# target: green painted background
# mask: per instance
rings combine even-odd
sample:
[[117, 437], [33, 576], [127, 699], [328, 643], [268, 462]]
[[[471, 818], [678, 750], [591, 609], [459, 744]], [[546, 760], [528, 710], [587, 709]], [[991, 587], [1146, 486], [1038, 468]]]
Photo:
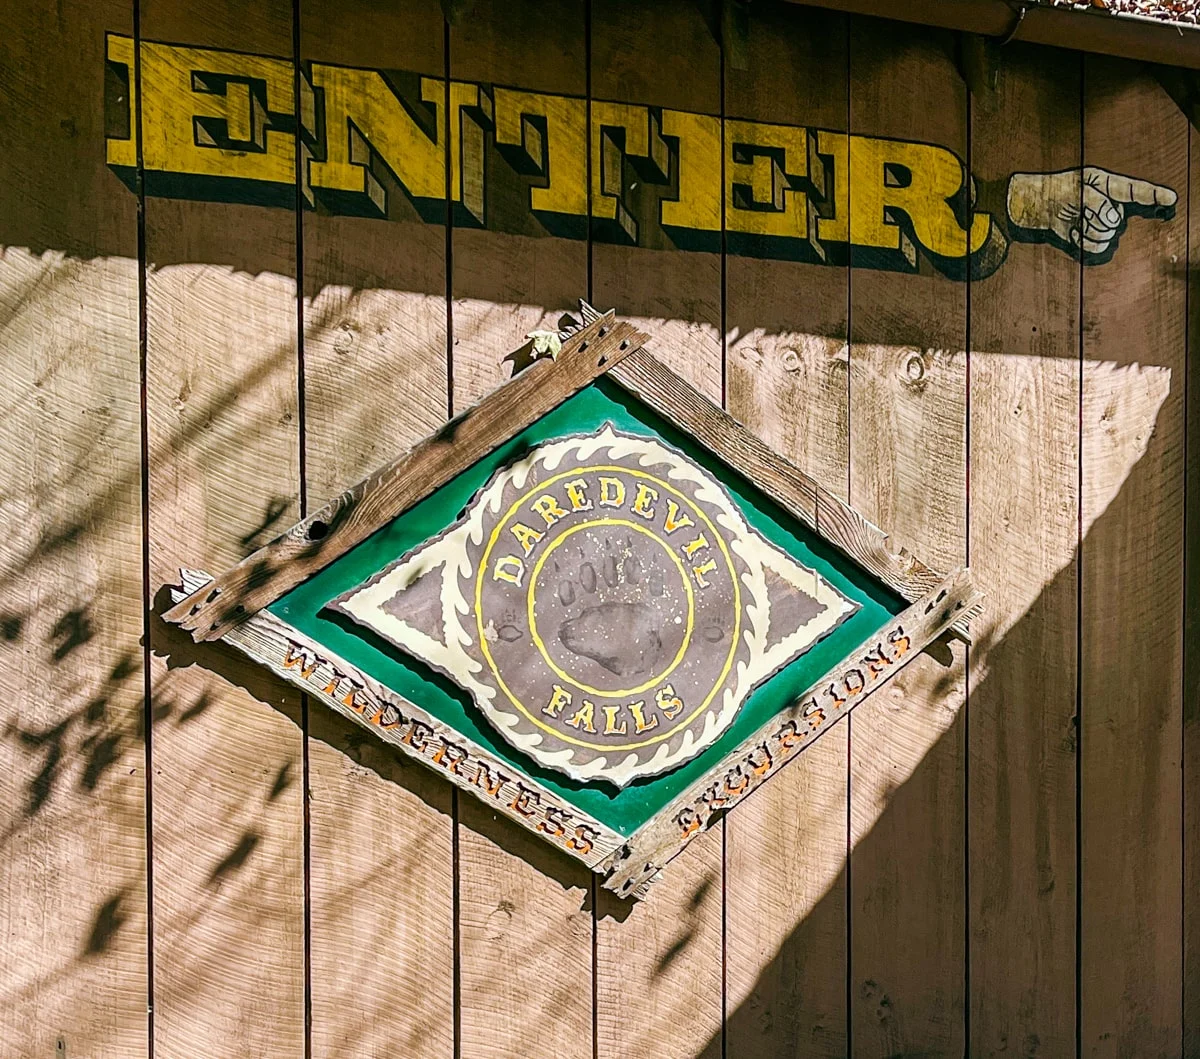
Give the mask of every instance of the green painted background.
[[[358, 546], [273, 604], [268, 609], [349, 662], [493, 752], [519, 773], [525, 773], [621, 834], [628, 835], [788, 703], [904, 607], [903, 601], [811, 534], [743, 478], [731, 472], [645, 406], [602, 379], [570, 399]], [[462, 689], [416, 660], [385, 644], [366, 630], [321, 612], [326, 601], [353, 587], [457, 520], [494, 471], [540, 442], [563, 435], [592, 432], [606, 422], [628, 433], [660, 437], [712, 472], [733, 495], [751, 526], [802, 564], [815, 569], [862, 608], [819, 643], [753, 692], [731, 725], [717, 742], [686, 764], [666, 774], [636, 782], [619, 791], [605, 783], [581, 784], [537, 765], [498, 735]]]

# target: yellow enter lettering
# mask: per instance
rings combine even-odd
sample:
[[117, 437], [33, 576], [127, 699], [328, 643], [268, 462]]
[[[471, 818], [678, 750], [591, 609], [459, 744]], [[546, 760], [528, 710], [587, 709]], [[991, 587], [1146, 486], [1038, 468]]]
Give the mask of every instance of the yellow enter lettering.
[[[916, 265], [917, 249], [912, 240], [930, 254], [949, 259], [961, 258], [981, 250], [991, 233], [992, 219], [987, 213], [972, 212], [969, 232], [962, 227], [951, 201], [967, 193], [968, 175], [962, 161], [949, 149], [934, 145], [860, 136], [848, 137], [844, 134], [822, 133], [818, 138], [818, 150], [827, 150], [834, 159], [833, 200], [838, 209], [834, 217], [820, 219], [817, 230], [822, 241], [844, 241], [847, 235], [852, 246], [893, 252], [911, 267]], [[914, 240], [906, 233], [905, 219]]]
[[530, 207], [536, 213], [564, 217], [587, 217], [587, 162], [586, 103], [584, 99], [497, 88], [494, 94], [496, 139], [519, 172], [529, 173], [545, 180], [545, 185], [530, 187]]
[[135, 49], [133, 38], [109, 33], [106, 39], [106, 58], [113, 67], [122, 70], [120, 75], [126, 91], [125, 105], [122, 110], [129, 135], [110, 136], [106, 142], [106, 160], [110, 166], [133, 168], [137, 166], [137, 81], [134, 75], [135, 65]]
[[[300, 75], [298, 115], [295, 64], [286, 59], [144, 41], [138, 56], [131, 37], [109, 34], [105, 55], [120, 84], [106, 146], [108, 164], [125, 171], [136, 168], [140, 151], [147, 172], [205, 179], [170, 183], [170, 194], [208, 195], [215, 178], [271, 188], [254, 201], [295, 202], [297, 123], [303, 131], [300, 176], [305, 199], [311, 189], [334, 212], [394, 215], [388, 189], [399, 187], [426, 221], [445, 223], [447, 193], [456, 216], [489, 228], [487, 180], [525, 180], [527, 208], [551, 234], [583, 239], [590, 229], [601, 240], [659, 247], [663, 236], [680, 249], [713, 249], [724, 227], [734, 252], [822, 259], [833, 244], [861, 249], [866, 267], [915, 268], [921, 252], [951, 274], [969, 257], [980, 263], [1003, 234], [988, 213], [974, 210], [972, 180], [961, 158], [943, 146], [717, 116], [529, 91], [425, 76], [315, 63]], [[572, 511], [607, 505], [626, 487], [601, 480], [594, 500], [580, 478], [566, 487]], [[489, 139], [513, 172], [488, 172]], [[691, 523], [673, 513], [666, 529]], [[214, 195], [238, 199], [241, 192], [232, 188]]]
[[805, 240], [809, 238], [808, 195], [794, 185], [808, 173], [808, 132], [807, 128], [743, 121], [727, 121], [726, 126], [729, 171], [726, 186], [726, 222], [729, 230], [756, 235]]
[[721, 231], [721, 124], [717, 117], [680, 111], [664, 110], [662, 116], [662, 131], [665, 136], [674, 137], [678, 144], [678, 195], [676, 199], [664, 198], [661, 204], [661, 224], [678, 235], [683, 230], [693, 233], [716, 233]]
[[147, 170], [295, 185], [295, 132], [273, 127], [272, 115], [291, 116], [294, 111], [294, 66], [285, 60], [145, 42], [141, 47], [141, 93], [143, 162]]
[[421, 124], [377, 71], [312, 64], [312, 83], [324, 94], [326, 131], [326, 159], [310, 162], [310, 178], [313, 189], [357, 197], [363, 205], [370, 204], [381, 216], [387, 212], [386, 191], [370, 167], [376, 158], [388, 166], [406, 192], [417, 201], [446, 201], [445, 157], [444, 82], [422, 77], [420, 95], [432, 113], [428, 126]]

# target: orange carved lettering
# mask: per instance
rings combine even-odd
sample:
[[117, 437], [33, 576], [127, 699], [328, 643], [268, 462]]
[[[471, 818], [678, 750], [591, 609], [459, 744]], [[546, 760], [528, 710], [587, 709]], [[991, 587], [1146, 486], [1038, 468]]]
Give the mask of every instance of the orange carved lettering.
[[540, 805], [540, 795], [535, 791], [528, 789], [522, 783], [516, 783], [517, 793], [508, 805], [526, 818], [532, 816], [535, 810]]
[[552, 837], [559, 837], [565, 834], [565, 828], [570, 825], [570, 815], [560, 808], [551, 806], [546, 809], [544, 820], [539, 823], [538, 829]]
[[824, 709], [818, 705], [814, 700], [804, 708], [803, 713], [804, 718], [809, 721], [810, 726], [815, 729], [825, 722], [826, 716]]
[[493, 798], [497, 797], [502, 785], [509, 780], [497, 769], [494, 775], [490, 767], [485, 762], [478, 762], [475, 784]]
[[403, 738], [403, 742], [413, 747], [419, 751], [424, 751], [427, 746], [425, 740], [433, 734], [433, 729], [428, 725], [414, 718], [409, 728]]
[[[803, 736], [794, 720], [788, 720], [776, 733], [776, 738], [784, 755], [788, 754], [796, 744], [802, 741]], [[810, 700], [811, 705], [816, 706], [815, 700]]]
[[307, 648], [296, 645], [289, 641], [287, 647], [283, 664], [284, 668], [298, 667], [302, 678], [307, 680], [315, 670], [319, 663], [317, 656]]
[[843, 679], [844, 686], [849, 695], [856, 696], [864, 690], [866, 685], [866, 681], [861, 671], [857, 669], [852, 669], [846, 673]]
[[700, 819], [697, 813], [689, 807], [681, 812], [676, 818], [677, 823], [681, 829], [681, 837], [686, 839], [700, 828]]
[[586, 825], [581, 824], [576, 826], [574, 836], [566, 844], [582, 855], [586, 855], [591, 852], [595, 838], [599, 837], [599, 831]]
[[[773, 760], [766, 743], [763, 743], [748, 755], [747, 761], [756, 776], [761, 776], [770, 770], [773, 764]], [[753, 755], [761, 750], [762, 760], [756, 763]]]
[[435, 753], [432, 759], [435, 764], [443, 765], [443, 762], [449, 761], [445, 766], [450, 773], [461, 775], [458, 765], [468, 759], [469, 755], [465, 749], [443, 738], [442, 744]]

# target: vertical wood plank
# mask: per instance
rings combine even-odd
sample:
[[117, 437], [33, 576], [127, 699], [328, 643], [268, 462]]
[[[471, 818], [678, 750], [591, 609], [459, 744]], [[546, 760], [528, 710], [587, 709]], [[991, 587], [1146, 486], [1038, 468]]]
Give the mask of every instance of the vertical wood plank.
[[[201, 649], [160, 625], [154, 637], [152, 675], [156, 708], [153, 734], [155, 1053], [183, 1057], [300, 1056], [304, 1050], [302, 735], [296, 694], [218, 649]], [[288, 208], [148, 198], [145, 219], [151, 578], [154, 586], [176, 581], [180, 564], [222, 570], [298, 517], [299, 456], [297, 406], [295, 214]], [[141, 7], [144, 38], [281, 57], [260, 78], [269, 111], [292, 111], [292, 5], [284, 0], [210, 3], [195, 9], [166, 0], [145, 0]], [[198, 143], [186, 110], [202, 108], [192, 70], [221, 65], [212, 55], [185, 57], [142, 45], [141, 133], [147, 154], [217, 150], [232, 164], [237, 152]], [[240, 92], [236, 80], [225, 87], [232, 131], [253, 126], [250, 91]], [[284, 178], [294, 162], [292, 135], [267, 135], [266, 146]]]
[[[794, 1055], [835, 1057], [846, 1055], [846, 897], [848, 725], [824, 736], [795, 763], [725, 821], [727, 904], [726, 924], [727, 1054], [740, 1057]], [[849, 282], [845, 240], [824, 249], [826, 261], [755, 258], [735, 252], [750, 219], [727, 197], [726, 327], [729, 411], [840, 498], [846, 497], [849, 456], [847, 324]], [[765, 3], [750, 10], [744, 70], [726, 68], [724, 161], [728, 184], [751, 184], [753, 159], [747, 152], [756, 137], [777, 147], [779, 134], [739, 126], [739, 118], [808, 128], [803, 143], [819, 142], [820, 129], [844, 131], [847, 123], [847, 17], [842, 14]], [[783, 207], [795, 210], [790, 252], [798, 258], [813, 248], [807, 243], [808, 211], [788, 192]], [[788, 171], [805, 172], [808, 152], [794, 149], [787, 154]]]
[[[1012, 1049], [1058, 1055], [1074, 1054], [1076, 1001], [1076, 737], [1079, 343], [1079, 262], [1056, 244], [1013, 242], [1001, 268], [971, 286], [971, 568], [988, 601], [971, 650], [969, 756], [971, 1054], [994, 1055]], [[1010, 173], [1080, 172], [1081, 65], [1078, 57], [1017, 44], [1004, 50], [994, 97], [973, 98], [971, 171], [1002, 210]]]
[[[714, 401], [723, 400], [723, 337], [721, 333], [721, 203], [720, 48], [700, 6], [683, 0], [595, 0], [592, 6], [591, 67], [592, 278], [594, 303], [601, 309], [615, 308], [620, 317], [636, 321], [653, 337], [647, 348]], [[687, 253], [675, 249], [682, 238], [691, 242]], [[644, 111], [645, 106], [663, 108], [661, 115]], [[613, 104], [638, 104], [632, 112]]]
[[[450, 28], [450, 70], [453, 81], [482, 82], [493, 107], [495, 131], [488, 135], [468, 113], [461, 118], [462, 188], [454, 215], [452, 262], [454, 411], [459, 411], [520, 369], [528, 354], [527, 333], [535, 329], [558, 330], [560, 316], [587, 292], [587, 242], [558, 236], [556, 226], [575, 224], [575, 236], [585, 233], [586, 218], [559, 212], [586, 204], [586, 156], [571, 148], [585, 147], [586, 46], [584, 8], [577, 0], [556, 5], [553, 13], [531, 0], [481, 0]], [[589, 873], [472, 798], [459, 797], [460, 1026], [462, 1055], [586, 1058], [592, 1056], [592, 924], [588, 907]], [[572, 96], [574, 101], [542, 114], [544, 101], [515, 94], [508, 86]], [[468, 192], [482, 171], [488, 176], [482, 219]], [[545, 129], [545, 153], [523, 137], [532, 131], [530, 122]], [[547, 209], [541, 217], [529, 213], [534, 198]], [[513, 159], [542, 172], [521, 174]]]
[[1184, 939], [1184, 1029], [1183, 1054], [1200, 1054], [1200, 898], [1200, 771], [1200, 206], [1190, 201], [1191, 191], [1200, 186], [1200, 139], [1189, 127], [1188, 280], [1188, 318], [1186, 444], [1185, 457], [1187, 473], [1185, 523], [1185, 619], [1184, 632], [1185, 674], [1183, 695], [1184, 749]]
[[[1183, 546], [1183, 403], [1186, 338], [1186, 279], [1179, 263], [1186, 260], [1187, 120], [1148, 72], [1128, 62], [1085, 59], [1084, 163], [1172, 188], [1181, 195], [1173, 220], [1151, 220], [1131, 215], [1112, 263], [1084, 270], [1083, 281], [1084, 377], [1082, 431], [1082, 502], [1086, 535], [1082, 543], [1081, 768], [1081, 1050], [1086, 1056], [1181, 1055], [1181, 781]], [[1133, 429], [1113, 430], [1112, 420], [1124, 408], [1141, 406], [1145, 411]], [[1112, 481], [1111, 468], [1133, 465], [1124, 481]]]
[[[922, 656], [855, 714], [851, 724], [850, 995], [852, 1048], [855, 1055], [960, 1054], [963, 1049], [965, 891], [964, 876], [964, 736], [957, 718], [964, 699], [964, 652], [955, 646], [952, 660]], [[905, 545], [929, 563], [949, 569], [966, 559], [966, 289], [963, 283], [936, 272], [922, 253], [916, 274], [885, 270], [862, 244], [880, 220], [880, 184], [887, 186], [883, 165], [856, 167], [851, 157], [849, 179], [852, 255], [850, 329], [850, 502], [868, 518], [892, 532], [892, 547]], [[966, 156], [966, 91], [955, 64], [950, 34], [866, 19], [853, 19], [850, 34], [850, 131], [853, 136], [887, 137], [932, 144]]]
[[[132, 34], [132, 6], [125, 0], [89, 4], [3, 5], [0, 71], [0, 346], [6, 397], [0, 440], [0, 674], [7, 693], [0, 708], [0, 1056], [86, 1055], [106, 1059], [145, 1056], [148, 1048], [142, 629], [140, 413], [136, 196], [105, 166], [106, 32]], [[113, 118], [128, 121], [127, 97], [112, 70]]]
[[[314, 209], [305, 212], [303, 234], [305, 433], [305, 473], [310, 508], [339, 493], [443, 423], [447, 406], [444, 185], [440, 202], [421, 202], [428, 217], [440, 213], [444, 223], [427, 223], [397, 178], [412, 161], [389, 151], [403, 126], [402, 103], [420, 111], [420, 75], [434, 79], [439, 110], [445, 66], [443, 18], [436, 0], [412, 0], [384, 6], [361, 1], [330, 6], [305, 0], [300, 7], [300, 54], [303, 73], [323, 95], [326, 138], [335, 139], [316, 163], [349, 154], [353, 127], [371, 146], [370, 177], [384, 192], [369, 216], [337, 215], [349, 204], [330, 190], [332, 167], [312, 170]], [[450, 789], [437, 777], [365, 737], [359, 728], [314, 704], [310, 706], [309, 772], [310, 776], [312, 1051], [315, 1057], [447, 1057], [453, 1054], [453, 827]], [[348, 90], [342, 66], [388, 71]]]
[[[652, 351], [716, 401], [723, 399], [723, 355], [720, 235], [721, 69], [719, 47], [698, 6], [678, 0], [663, 3], [593, 0], [591, 20], [593, 301], [601, 308], [615, 307], [621, 317], [638, 319], [652, 335]], [[597, 1055], [602, 1059], [653, 1054], [709, 1058], [722, 1054], [723, 827], [719, 824], [678, 857], [648, 900], [636, 905], [620, 902], [607, 891], [597, 889], [596, 984]], [[662, 107], [662, 135], [679, 138], [665, 167], [634, 157], [634, 132], [625, 130], [626, 157], [614, 159], [613, 144], [622, 138], [616, 123], [624, 119], [638, 133], [653, 117], [645, 105]], [[709, 225], [709, 250], [678, 250], [670, 235], [670, 197], [677, 197], [690, 226]], [[606, 241], [617, 237], [608, 211], [619, 213], [614, 195], [627, 205], [638, 232], [636, 246]], [[632, 113], [606, 106], [613, 102], [637, 104]]]
[[494, 131], [484, 138], [482, 117], [462, 116], [463, 174], [468, 187], [483, 175], [487, 186], [483, 211], [464, 202], [456, 206], [453, 248], [454, 408], [460, 411], [512, 376], [525, 359], [509, 356], [528, 344], [525, 336], [534, 329], [558, 330], [564, 313], [578, 314], [578, 299], [587, 295], [587, 253], [586, 24], [584, 0], [565, 0], [550, 10], [533, 2], [475, 4], [450, 30], [450, 70], [452, 79], [484, 85], [481, 101], [491, 107]]

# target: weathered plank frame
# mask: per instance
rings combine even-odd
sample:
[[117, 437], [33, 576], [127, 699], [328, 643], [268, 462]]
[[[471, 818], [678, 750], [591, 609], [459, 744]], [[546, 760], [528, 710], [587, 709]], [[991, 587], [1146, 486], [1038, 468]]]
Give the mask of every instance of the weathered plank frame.
[[196, 642], [216, 640], [359, 543], [621, 361], [648, 337], [626, 322], [617, 323], [611, 310], [568, 338], [556, 359], [542, 359], [451, 420], [442, 428], [216, 578], [207, 588], [188, 596], [164, 615], [164, 619], [191, 632]]
[[[412, 758], [445, 774], [452, 783], [484, 800], [491, 808], [556, 844], [592, 869], [614, 852], [625, 839], [616, 832], [567, 803], [531, 777], [515, 778], [509, 765], [412, 702], [383, 685], [269, 611], [262, 611], [231, 629], [222, 640], [345, 717], [373, 731], [380, 739]], [[198, 571], [183, 571], [184, 590], [189, 593], [206, 588], [213, 579]], [[595, 833], [575, 833], [579, 824]]]
[[[891, 552], [886, 534], [824, 489], [644, 349], [647, 336], [608, 311], [568, 338], [557, 358], [540, 360], [404, 454], [218, 577], [185, 570], [165, 620], [189, 630], [197, 642], [220, 639], [407, 755], [444, 774], [448, 780], [604, 876], [603, 886], [623, 897], [643, 898], [663, 867], [698, 834], [778, 771], [937, 638], [948, 632], [965, 637], [982, 600], [965, 568], [943, 575], [906, 552]], [[664, 415], [707, 450], [748, 479], [788, 513], [907, 600], [910, 605], [626, 839], [531, 778], [509, 776], [514, 769], [471, 740], [364, 673], [264, 608], [602, 375]]]
[[[450, 782], [606, 877], [602, 885], [623, 897], [643, 898], [663, 867], [722, 813], [744, 799], [952, 625], [971, 616], [980, 599], [965, 570], [957, 570], [933, 591], [902, 612], [717, 764], [628, 839], [564, 800], [529, 776], [511, 777], [512, 768], [470, 739], [374, 679], [270, 612], [263, 611], [236, 625], [221, 638], [251, 660], [363, 727], [407, 756], [444, 774]], [[213, 581], [207, 574], [184, 570], [181, 598], [205, 590]]]
[[729, 754], [645, 824], [599, 867], [605, 874], [604, 886], [623, 896], [642, 897], [663, 866], [721, 814], [734, 807], [860, 703], [957, 621], [967, 621], [976, 614], [981, 598], [965, 569], [956, 570], [932, 591], [890, 621]]

